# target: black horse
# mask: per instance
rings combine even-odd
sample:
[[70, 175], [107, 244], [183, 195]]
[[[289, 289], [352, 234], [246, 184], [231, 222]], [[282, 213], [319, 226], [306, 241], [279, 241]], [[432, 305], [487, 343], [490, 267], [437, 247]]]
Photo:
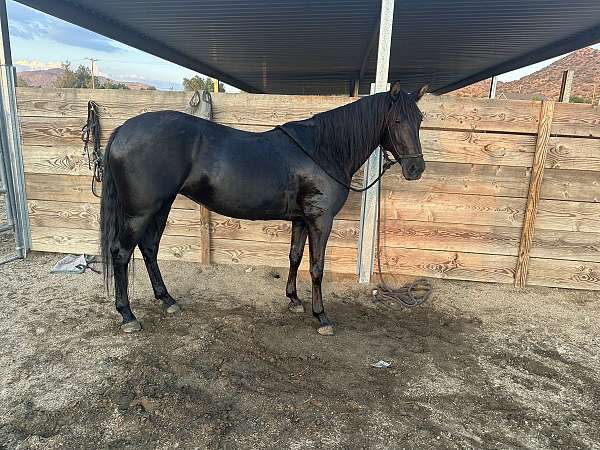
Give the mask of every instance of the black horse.
[[321, 289], [325, 251], [333, 220], [347, 199], [351, 178], [378, 146], [390, 152], [401, 163], [403, 175], [407, 180], [418, 180], [425, 168], [418, 132], [423, 117], [416, 104], [426, 91], [426, 85], [414, 94], [403, 92], [396, 81], [389, 92], [372, 95], [336, 109], [318, 114], [310, 119], [287, 123], [283, 127], [260, 133], [244, 132], [178, 112], [166, 111], [142, 114], [128, 120], [110, 135], [104, 158], [104, 177], [101, 202], [101, 251], [104, 263], [107, 288], [114, 274], [116, 308], [123, 318], [121, 329], [126, 332], [139, 331], [141, 327], [131, 310], [128, 297], [128, 264], [136, 244], [141, 250], [156, 298], [161, 300], [168, 313], [179, 312], [179, 307], [165, 287], [157, 262], [159, 243], [173, 202], [179, 193], [223, 215], [244, 219], [259, 220], [283, 219], [292, 221], [290, 268], [286, 291], [291, 312], [304, 312], [304, 306], [297, 296], [296, 278], [307, 236], [309, 241], [313, 315], [319, 320], [318, 333], [326, 335], [333, 334], [333, 325], [324, 312]]

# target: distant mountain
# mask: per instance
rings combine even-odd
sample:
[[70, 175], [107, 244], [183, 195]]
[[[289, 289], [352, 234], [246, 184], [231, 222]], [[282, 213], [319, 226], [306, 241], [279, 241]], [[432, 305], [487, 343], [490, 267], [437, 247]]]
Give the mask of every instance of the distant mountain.
[[53, 68], [51, 69], [42, 70], [22, 71], [18, 71], [17, 78], [24, 81], [24, 84], [34, 87], [52, 87], [55, 81], [63, 75], [64, 71], [62, 68]]
[[[54, 83], [64, 74], [64, 69], [60, 68], [41, 70], [19, 71], [17, 66], [18, 73], [17, 74], [17, 79], [23, 81], [23, 85], [45, 88], [54, 87]], [[152, 89], [155, 86], [139, 82], [133, 82], [117, 81], [101, 76], [96, 77], [96, 79], [99, 84], [109, 81], [126, 84], [129, 89], [136, 90]]]
[[[571, 98], [578, 97], [589, 103], [597, 103], [600, 98], [600, 51], [589, 47], [576, 51], [531, 74], [510, 82], [498, 82], [497, 89], [497, 98], [524, 99], [558, 99], [562, 78], [562, 73], [566, 70], [574, 70], [574, 77], [571, 92]], [[449, 93], [453, 95], [475, 97], [487, 97], [489, 94], [490, 80], [488, 79]]]

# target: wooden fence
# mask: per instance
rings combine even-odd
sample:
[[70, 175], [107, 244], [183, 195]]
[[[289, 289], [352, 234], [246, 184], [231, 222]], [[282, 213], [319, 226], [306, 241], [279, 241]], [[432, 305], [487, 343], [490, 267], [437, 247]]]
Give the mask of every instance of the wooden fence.
[[[550, 120], [541, 120], [542, 102], [493, 100], [426, 96], [420, 104], [425, 116], [420, 138], [428, 165], [422, 180], [407, 183], [396, 166], [383, 178], [381, 208], [383, 272], [493, 282], [514, 283], [522, 233], [532, 244], [521, 249], [527, 284], [600, 290], [600, 108], [586, 105], [556, 104]], [[85, 123], [87, 99], [94, 99], [101, 107], [102, 137], [105, 141], [111, 131], [129, 117], [147, 111], [167, 109], [184, 110], [191, 95], [181, 92], [88, 90], [19, 88], [17, 93], [22, 135], [33, 250], [60, 252], [98, 253], [98, 200], [90, 193], [90, 172], [82, 155], [81, 126]], [[196, 204], [182, 197], [175, 202], [161, 246], [160, 258], [204, 262], [208, 253], [212, 262], [286, 267], [288, 263], [290, 223], [279, 221], [268, 222], [238, 220], [211, 213], [208, 224]], [[302, 119], [352, 100], [344, 97], [315, 97], [236, 94], [214, 94], [213, 98], [215, 121], [244, 130], [263, 131], [286, 121]], [[326, 267], [336, 272], [355, 273], [361, 196], [353, 193], [335, 221], [328, 249]], [[538, 183], [530, 183], [535, 155], [546, 155], [542, 166], [537, 168]], [[523, 230], [529, 196], [531, 227]], [[548, 146], [541, 145], [544, 125], [549, 133]], [[307, 257], [301, 267], [307, 269]]]

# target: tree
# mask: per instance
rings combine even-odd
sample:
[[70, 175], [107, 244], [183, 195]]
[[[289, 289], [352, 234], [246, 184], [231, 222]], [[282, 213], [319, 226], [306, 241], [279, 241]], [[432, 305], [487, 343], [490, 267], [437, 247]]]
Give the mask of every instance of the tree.
[[16, 86], [19, 87], [31, 87], [31, 84], [26, 80], [19, 76], [17, 76], [16, 81]]
[[[213, 79], [208, 77], [205, 79], [199, 76], [200, 75], [196, 75], [191, 78], [183, 78], [183, 86], [185, 91], [198, 91], [205, 90], [213, 93], [213, 88], [214, 84]], [[225, 92], [225, 89], [223, 83], [219, 82], [219, 92]]]
[[591, 101], [589, 101], [589, 99], [584, 98], [580, 96], [575, 96], [577, 95], [573, 96], [572, 96], [569, 101], [571, 103], [591, 103]]
[[91, 88], [91, 72], [88, 67], [81, 65], [74, 71], [68, 61], [64, 63], [62, 63], [63, 75], [54, 82], [54, 86], [58, 88]]
[[[90, 68], [84, 65], [79, 65], [76, 70], [73, 70], [69, 62], [62, 63], [63, 74], [54, 82], [54, 86], [58, 88], [92, 88], [92, 77]], [[99, 89], [130, 89], [126, 84], [101, 77], [96, 77], [96, 87]]]
[[109, 79], [105, 79], [102, 83], [97, 85], [97, 88], [102, 89], [119, 89], [128, 90], [129, 88], [125, 83], [117, 82], [114, 81]]

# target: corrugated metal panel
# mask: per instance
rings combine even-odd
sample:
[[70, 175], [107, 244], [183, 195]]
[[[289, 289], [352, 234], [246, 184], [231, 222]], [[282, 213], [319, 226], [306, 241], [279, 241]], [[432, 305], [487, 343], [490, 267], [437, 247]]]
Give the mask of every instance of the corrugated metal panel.
[[[366, 57], [366, 67], [360, 91], [368, 93], [368, 85], [375, 78], [376, 46], [368, 53], [369, 43], [378, 27], [380, 2], [376, 0], [296, 1], [287, 0], [251, 2], [238, 0], [48, 0], [19, 0], [23, 3], [237, 86], [247, 91], [279, 93], [326, 94], [348, 94], [351, 80], [357, 78]], [[408, 91], [427, 81], [435, 91], [441, 92], [579, 48], [600, 41], [600, 0], [419, 0], [398, 0], [395, 7], [394, 30], [390, 70], [390, 79], [400, 79]]]

